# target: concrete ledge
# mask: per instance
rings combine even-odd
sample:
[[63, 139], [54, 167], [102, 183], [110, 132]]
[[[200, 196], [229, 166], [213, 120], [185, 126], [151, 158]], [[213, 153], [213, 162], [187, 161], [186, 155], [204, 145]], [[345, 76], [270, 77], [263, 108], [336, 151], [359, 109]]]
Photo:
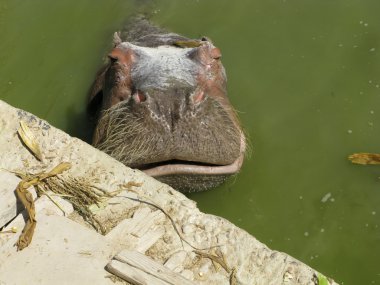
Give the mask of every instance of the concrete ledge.
[[[37, 215], [37, 225], [35, 235], [30, 246], [18, 253], [13, 245], [19, 234], [0, 234], [0, 284], [108, 284], [123, 283], [119, 279], [115, 279], [105, 268], [115, 256], [126, 250], [143, 254], [158, 266], [165, 266], [179, 280], [186, 278], [190, 283], [199, 284], [318, 284], [317, 272], [306, 265], [286, 254], [272, 250], [241, 229], [222, 218], [200, 212], [195, 203], [182, 194], [137, 170], [130, 169], [112, 158], [78, 139], [73, 138], [31, 114], [12, 107], [0, 101], [0, 208], [0, 228], [13, 219], [5, 230], [15, 225], [21, 230], [24, 221], [21, 213], [15, 218], [22, 208], [16, 202], [14, 192], [18, 177], [6, 170], [36, 173], [51, 169], [63, 161], [72, 163], [72, 168], [59, 176], [62, 181], [75, 179], [79, 181], [85, 180], [95, 187], [110, 192], [127, 189], [111, 199], [96, 211], [96, 218], [104, 226], [106, 234], [102, 236], [73, 214], [66, 218], [44, 195], [36, 201]], [[43, 161], [39, 161], [23, 146], [17, 134], [20, 120], [24, 120], [34, 134], [42, 151]], [[170, 215], [171, 220], [159, 209], [125, 197], [135, 198], [153, 203]], [[61, 200], [68, 213], [72, 211], [71, 204]], [[215, 261], [210, 255], [218, 258], [225, 263]], [[168, 281], [164, 278], [163, 284], [174, 284]], [[135, 284], [143, 284], [131, 279], [127, 279]], [[174, 229], [172, 221], [176, 225], [178, 232]], [[329, 284], [337, 284], [331, 280]]]

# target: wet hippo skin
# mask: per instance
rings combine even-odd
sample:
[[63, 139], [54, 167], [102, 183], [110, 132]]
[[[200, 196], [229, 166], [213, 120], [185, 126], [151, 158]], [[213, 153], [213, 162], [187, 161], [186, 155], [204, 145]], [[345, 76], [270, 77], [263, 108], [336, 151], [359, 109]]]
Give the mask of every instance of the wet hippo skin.
[[182, 192], [202, 191], [219, 185], [228, 177], [237, 173], [241, 167], [246, 147], [245, 138], [234, 110], [227, 97], [225, 71], [220, 60], [221, 52], [208, 38], [190, 39], [166, 31], [153, 25], [141, 16], [132, 20], [121, 33], [114, 33], [114, 47], [108, 55], [109, 61], [98, 73], [89, 95], [89, 110], [96, 114], [97, 121], [93, 137], [93, 145], [128, 166], [139, 169]]

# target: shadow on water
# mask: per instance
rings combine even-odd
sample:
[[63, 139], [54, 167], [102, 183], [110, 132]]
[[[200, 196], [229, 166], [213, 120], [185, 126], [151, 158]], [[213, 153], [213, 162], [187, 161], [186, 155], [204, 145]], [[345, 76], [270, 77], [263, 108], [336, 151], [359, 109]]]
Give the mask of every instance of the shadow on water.
[[90, 144], [91, 144], [93, 131], [94, 131], [96, 120], [85, 111], [79, 111], [73, 107], [69, 107], [66, 112], [67, 117], [72, 118], [68, 122], [67, 128], [70, 135], [78, 138]]

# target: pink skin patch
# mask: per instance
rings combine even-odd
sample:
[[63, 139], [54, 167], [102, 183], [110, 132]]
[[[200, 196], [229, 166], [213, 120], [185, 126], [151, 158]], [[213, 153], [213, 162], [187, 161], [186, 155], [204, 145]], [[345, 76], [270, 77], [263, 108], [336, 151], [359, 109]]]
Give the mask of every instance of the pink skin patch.
[[204, 90], [200, 89], [197, 89], [195, 93], [192, 98], [195, 105], [196, 104], [197, 104], [204, 100], [205, 96]]
[[215, 47], [216, 48], [211, 49], [210, 54], [210, 56], [214, 59], [220, 59], [222, 55], [221, 56], [221, 52], [220, 49]]
[[[117, 68], [123, 71], [118, 73], [124, 75], [119, 77], [120, 82], [116, 88], [118, 90], [114, 90], [113, 94], [110, 99], [110, 106], [109, 107], [114, 105], [122, 101], [126, 100], [131, 96], [130, 92], [132, 84], [131, 75], [131, 70], [132, 66], [136, 59], [134, 52], [130, 49], [125, 49], [116, 47], [107, 55], [111, 60], [116, 61]], [[142, 97], [137, 100], [141, 101]]]
[[132, 96], [132, 97], [136, 103], [140, 103], [146, 101], [146, 97], [144, 93], [143, 95], [143, 92], [139, 90], [137, 90]]
[[135, 57], [132, 50], [128, 49], [126, 50], [118, 48], [114, 48], [108, 55], [111, 59], [117, 60], [119, 62], [127, 66], [131, 66], [131, 65], [134, 61]]

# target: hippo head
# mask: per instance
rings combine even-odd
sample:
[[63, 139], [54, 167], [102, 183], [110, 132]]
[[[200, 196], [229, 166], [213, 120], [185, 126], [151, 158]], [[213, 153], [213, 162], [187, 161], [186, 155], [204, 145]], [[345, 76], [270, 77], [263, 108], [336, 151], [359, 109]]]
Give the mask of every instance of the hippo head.
[[115, 46], [109, 54], [108, 64], [99, 72], [90, 96], [90, 106], [98, 108], [98, 119], [93, 138], [93, 145], [128, 166], [139, 169], [182, 192], [199, 191], [219, 185], [229, 176], [237, 173], [242, 165], [245, 149], [245, 138], [235, 113], [226, 95], [226, 75], [220, 59], [222, 53], [207, 39], [178, 41], [168, 41], [169, 35], [155, 35], [166, 39], [164, 44], [144, 45], [128, 42], [122, 42], [116, 34]]

